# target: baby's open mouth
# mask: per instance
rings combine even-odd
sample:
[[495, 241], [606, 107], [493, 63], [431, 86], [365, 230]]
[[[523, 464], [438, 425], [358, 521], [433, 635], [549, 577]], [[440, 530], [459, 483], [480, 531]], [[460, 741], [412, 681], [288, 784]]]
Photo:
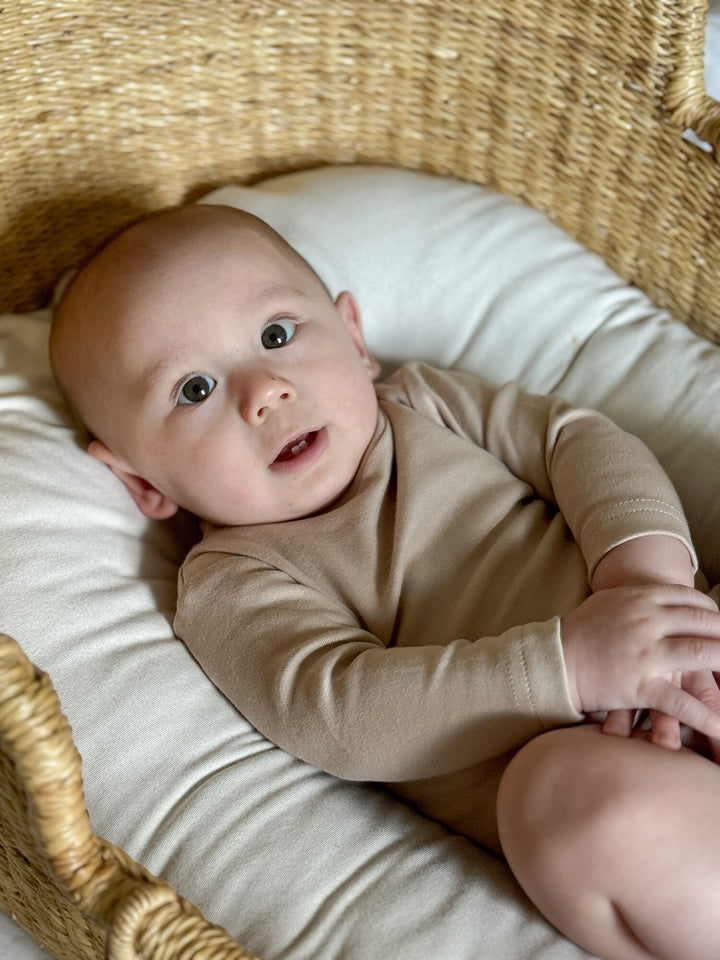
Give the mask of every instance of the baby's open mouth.
[[291, 460], [295, 458], [313, 444], [316, 440], [318, 431], [311, 431], [297, 437], [284, 446], [275, 459], [275, 463], [283, 462]]

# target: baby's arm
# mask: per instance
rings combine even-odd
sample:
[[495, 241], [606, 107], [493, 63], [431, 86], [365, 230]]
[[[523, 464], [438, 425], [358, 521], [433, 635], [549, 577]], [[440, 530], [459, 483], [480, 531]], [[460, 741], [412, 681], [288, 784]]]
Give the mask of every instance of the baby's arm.
[[[204, 554], [183, 569], [176, 629], [213, 681], [260, 732], [291, 753], [344, 779], [391, 781], [413, 780], [453, 772], [516, 748], [546, 730], [579, 722], [588, 710], [642, 706], [668, 708], [654, 681], [667, 673], [659, 639], [672, 635], [662, 595], [647, 602], [649, 629], [633, 623], [634, 609], [630, 602], [611, 603], [611, 616], [600, 606], [600, 625], [574, 610], [562, 645], [560, 618], [511, 628], [498, 636], [455, 640], [447, 645], [387, 646], [337, 598], [251, 557]], [[716, 623], [707, 609], [682, 610], [679, 624], [707, 614], [715, 641], [697, 651], [689, 641], [683, 654], [688, 670], [707, 664], [720, 670], [720, 613]], [[720, 716], [685, 710], [683, 718], [704, 732], [720, 736]], [[600, 600], [629, 591], [643, 593], [649, 588], [617, 588], [601, 591], [590, 598]], [[680, 591], [683, 604], [696, 595], [689, 587], [656, 586], [651, 590]], [[651, 655], [646, 662], [639, 653], [645, 646]], [[568, 689], [564, 656], [570, 667]], [[665, 658], [674, 652], [670, 641]], [[698, 605], [708, 600], [698, 593]]]
[[509, 629], [500, 635], [456, 640], [448, 644], [391, 645], [391, 633], [375, 620], [374, 628], [357, 617], [340, 596], [290, 574], [251, 557], [208, 553], [191, 558], [181, 573], [176, 630], [214, 683], [257, 729], [288, 752], [345, 780], [412, 781], [450, 773], [517, 748], [542, 732], [583, 720], [568, 696], [558, 618]]
[[690, 587], [694, 586], [694, 571], [692, 559], [686, 545], [675, 537], [658, 534], [648, 534], [622, 543], [610, 550], [598, 563], [592, 576], [591, 585], [593, 592], [623, 586], [640, 586], [654, 584], [680, 584]]
[[[595, 593], [623, 586], [678, 584], [693, 590], [694, 578], [694, 554], [680, 503], [670, 481], [645, 445], [596, 413], [564, 406], [558, 398], [515, 397], [505, 389], [495, 395], [484, 416], [482, 441], [520, 477], [527, 478], [542, 495], [556, 502], [581, 547], [589, 568], [591, 588]], [[720, 714], [720, 693], [711, 672], [700, 668], [689, 672], [679, 666], [670, 679], [685, 690], [688, 700], [694, 699]], [[678, 718], [652, 710], [651, 740], [675, 748], [680, 742]], [[622, 714], [610, 711], [605, 732], [630, 733], [630, 710]], [[544, 444], [543, 457], [533, 445], [540, 437]], [[714, 750], [720, 755], [720, 744], [712, 744]], [[631, 707], [649, 706], [638, 702]], [[707, 598], [698, 601], [707, 607]]]

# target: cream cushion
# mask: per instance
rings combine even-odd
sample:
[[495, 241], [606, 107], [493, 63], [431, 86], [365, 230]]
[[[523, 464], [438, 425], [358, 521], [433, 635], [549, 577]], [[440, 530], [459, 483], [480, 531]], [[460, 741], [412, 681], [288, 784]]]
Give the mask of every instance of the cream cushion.
[[[169, 882], [256, 953], [266, 958], [333, 960], [403, 960], [431, 954], [451, 960], [576, 960], [587, 955], [555, 933], [524, 900], [504, 865], [372, 787], [336, 781], [265, 742], [213, 687], [171, 631], [177, 566], [194, 529], [185, 518], [173, 524], [147, 523], [109, 471], [84, 453], [50, 377], [47, 361], [48, 312], [0, 317], [0, 624], [54, 680], [83, 756], [86, 791], [94, 828]], [[533, 211], [479, 187], [422, 174], [378, 168], [344, 167], [294, 174], [248, 188], [227, 186], [207, 199], [242, 206], [269, 221], [309, 259], [334, 293], [351, 288], [361, 304], [369, 345], [388, 366], [411, 357], [473, 370], [495, 383], [516, 377], [533, 391], [560, 390], [577, 402], [596, 405], [648, 440], [675, 480], [686, 505], [705, 571], [712, 580], [720, 580], [720, 510], [714, 490], [720, 470], [720, 349], [696, 337]]]

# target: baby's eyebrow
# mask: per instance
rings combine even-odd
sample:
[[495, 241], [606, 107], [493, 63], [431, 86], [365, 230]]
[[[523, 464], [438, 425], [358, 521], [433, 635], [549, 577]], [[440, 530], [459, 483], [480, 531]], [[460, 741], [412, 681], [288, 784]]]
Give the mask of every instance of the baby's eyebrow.
[[145, 402], [161, 389], [162, 385], [170, 380], [171, 384], [167, 394], [168, 401], [178, 381], [177, 371], [186, 367], [178, 357], [172, 357], [164, 359], [150, 361], [142, 368], [139, 384], [139, 402]]
[[290, 285], [272, 285], [263, 290], [258, 294], [257, 301], [259, 306], [268, 306], [284, 299], [300, 303], [306, 303], [312, 299], [302, 290]]

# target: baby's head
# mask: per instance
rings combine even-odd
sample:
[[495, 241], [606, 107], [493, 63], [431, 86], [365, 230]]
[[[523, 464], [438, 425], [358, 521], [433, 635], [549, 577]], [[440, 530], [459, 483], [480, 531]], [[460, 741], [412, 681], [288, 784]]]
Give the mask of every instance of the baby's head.
[[126, 485], [141, 510], [150, 517], [167, 518], [181, 507], [219, 526], [274, 522], [310, 515], [330, 505], [349, 486], [373, 434], [378, 414], [373, 381], [379, 368], [365, 346], [357, 304], [351, 294], [344, 292], [334, 301], [307, 262], [262, 220], [230, 207], [199, 205], [174, 208], [154, 215], [128, 228], [91, 260], [71, 282], [55, 312], [50, 343], [52, 365], [58, 381], [91, 434], [90, 453], [108, 465]]

